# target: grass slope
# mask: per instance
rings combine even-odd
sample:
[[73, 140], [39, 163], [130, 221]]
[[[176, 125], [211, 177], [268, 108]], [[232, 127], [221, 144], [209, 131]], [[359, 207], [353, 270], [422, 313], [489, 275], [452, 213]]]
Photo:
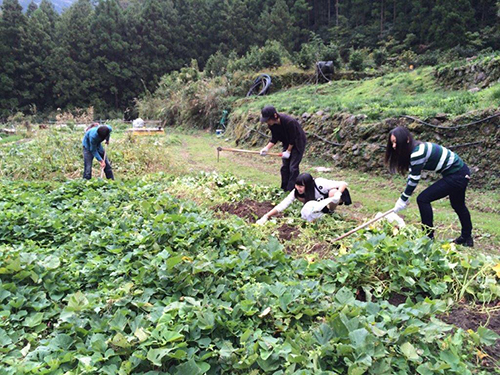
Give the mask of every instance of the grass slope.
[[236, 108], [232, 111], [236, 114], [251, 112], [257, 113], [266, 104], [272, 103], [280, 111], [297, 115], [301, 115], [305, 112], [312, 113], [327, 109], [332, 113], [345, 111], [354, 114], [366, 114], [369, 120], [376, 120], [403, 115], [410, 115], [424, 118], [431, 117], [439, 113], [446, 113], [453, 116], [458, 116], [470, 111], [500, 107], [500, 82], [489, 88], [476, 92], [446, 90], [437, 85], [435, 81], [433, 68], [427, 67], [408, 72], [391, 73], [381, 77], [366, 79], [362, 81], [335, 81], [322, 85], [308, 85], [278, 92], [266, 97], [245, 98], [237, 102]]

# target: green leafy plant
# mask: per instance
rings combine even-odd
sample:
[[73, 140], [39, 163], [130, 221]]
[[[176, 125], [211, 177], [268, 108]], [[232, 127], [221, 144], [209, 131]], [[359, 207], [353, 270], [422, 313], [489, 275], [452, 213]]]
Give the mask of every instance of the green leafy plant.
[[[7, 374], [30, 373], [145, 373], [153, 371], [168, 373], [213, 374], [228, 372], [236, 374], [284, 372], [306, 374], [328, 373], [333, 368], [342, 373], [427, 373], [444, 370], [448, 373], [464, 374], [478, 371], [473, 356], [477, 347], [494, 343], [498, 336], [484, 328], [469, 332], [456, 330], [436, 318], [448, 309], [446, 299], [467, 283], [465, 296], [481, 297], [496, 275], [492, 267], [497, 260], [470, 257], [438, 243], [434, 244], [412, 229], [394, 234], [389, 226], [368, 229], [349, 249], [340, 250], [336, 258], [315, 261], [287, 256], [278, 240], [236, 218], [221, 219], [195, 202], [182, 200], [169, 193], [175, 188], [207, 189], [199, 197], [218, 191], [228, 200], [236, 197], [255, 196], [266, 199], [276, 191], [249, 185], [231, 175], [205, 174], [175, 178], [160, 174], [123, 182], [106, 181], [28, 182], [3, 180], [0, 186], [0, 346], [0, 372]], [[405, 290], [409, 297], [404, 304], [393, 306], [385, 300], [387, 292]], [[360, 301], [356, 293], [361, 288], [373, 297]], [[490, 289], [490, 299], [498, 298], [498, 290]]]

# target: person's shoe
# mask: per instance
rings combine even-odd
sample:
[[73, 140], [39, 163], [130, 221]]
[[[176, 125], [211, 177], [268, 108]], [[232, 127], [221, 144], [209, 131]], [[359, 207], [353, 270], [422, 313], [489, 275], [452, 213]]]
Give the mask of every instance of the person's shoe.
[[453, 241], [456, 244], [462, 245], [468, 247], [472, 247], [474, 246], [473, 239], [474, 238], [470, 237], [465, 238], [462, 236], [461, 236], [457, 238]]

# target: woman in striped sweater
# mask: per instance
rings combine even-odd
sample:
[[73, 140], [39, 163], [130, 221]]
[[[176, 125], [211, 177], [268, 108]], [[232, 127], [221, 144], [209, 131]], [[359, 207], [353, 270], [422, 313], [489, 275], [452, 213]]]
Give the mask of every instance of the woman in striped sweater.
[[459, 156], [442, 146], [428, 142], [422, 142], [414, 140], [410, 132], [405, 127], [397, 127], [390, 132], [386, 149], [385, 160], [392, 174], [398, 172], [403, 175], [409, 172], [406, 188], [396, 203], [394, 213], [405, 209], [410, 198], [420, 179], [422, 170], [434, 171], [442, 174], [442, 178], [427, 188], [418, 195], [417, 200], [422, 222], [429, 237], [434, 238], [432, 202], [448, 196], [452, 207], [458, 215], [462, 227], [461, 234], [454, 242], [466, 246], [473, 247], [472, 226], [470, 214], [465, 204], [466, 189], [470, 178], [470, 171], [468, 167]]

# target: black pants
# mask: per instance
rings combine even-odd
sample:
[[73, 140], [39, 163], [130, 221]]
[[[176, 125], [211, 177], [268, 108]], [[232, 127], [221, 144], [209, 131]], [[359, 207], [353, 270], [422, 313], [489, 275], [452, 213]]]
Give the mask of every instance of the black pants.
[[[83, 179], [91, 179], [92, 171], [92, 162], [94, 157], [93, 154], [84, 147], [83, 148], [84, 168]], [[105, 165], [104, 171], [107, 179], [114, 179], [112, 168], [107, 156], [105, 158], [106, 167]], [[104, 148], [100, 145], [98, 152], [101, 157], [104, 157]]]
[[299, 173], [299, 165], [302, 159], [304, 151], [304, 148], [298, 148], [294, 147], [291, 152], [290, 159], [282, 159], [281, 176], [281, 188], [285, 191], [292, 191], [295, 186], [295, 181]]
[[465, 195], [470, 176], [470, 171], [466, 164], [460, 170], [451, 175], [445, 176], [423, 191], [417, 198], [422, 223], [429, 237], [433, 238], [434, 234], [433, 221], [433, 212], [431, 202], [435, 201], [448, 196], [452, 207], [458, 215], [462, 228], [461, 233], [462, 237], [466, 238], [471, 237], [472, 230], [472, 226], [470, 214], [465, 204]]

